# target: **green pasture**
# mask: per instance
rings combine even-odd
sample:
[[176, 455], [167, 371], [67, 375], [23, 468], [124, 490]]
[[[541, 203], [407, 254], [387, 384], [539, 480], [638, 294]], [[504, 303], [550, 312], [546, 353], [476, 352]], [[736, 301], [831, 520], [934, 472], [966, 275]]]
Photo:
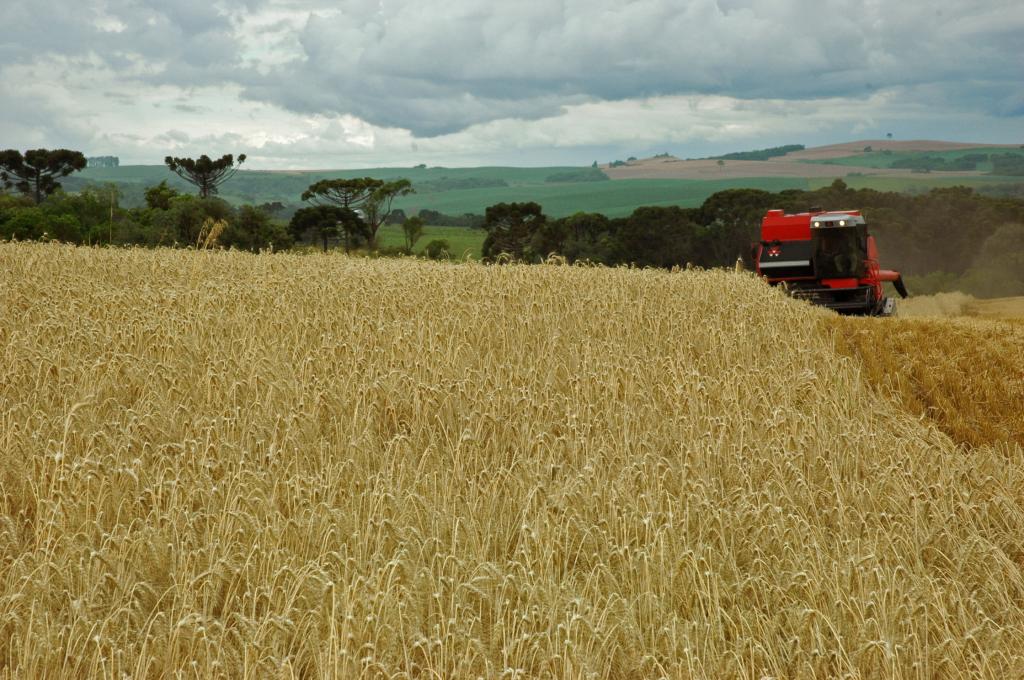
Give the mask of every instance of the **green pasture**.
[[[483, 214], [487, 207], [502, 202], [536, 201], [553, 218], [580, 212], [599, 212], [611, 217], [626, 216], [641, 206], [670, 206], [695, 207], [716, 192], [728, 189], [752, 188], [775, 192], [787, 189], [814, 189], [831, 183], [834, 178], [757, 177], [713, 180], [643, 179], [549, 183], [545, 180], [553, 175], [582, 170], [570, 167], [515, 168], [510, 167], [432, 168], [381, 168], [335, 171], [240, 171], [223, 186], [221, 196], [233, 204], [259, 204], [277, 201], [290, 206], [300, 206], [302, 191], [319, 179], [371, 176], [386, 180], [404, 177], [428, 189], [397, 199], [394, 205], [411, 215], [424, 208], [452, 215]], [[906, 177], [859, 176], [852, 161], [876, 157], [890, 163], [898, 155], [884, 156], [878, 152], [839, 160], [836, 176], [855, 188], [870, 188], [884, 191], [923, 192], [932, 188], [959, 185], [982, 189], [1000, 184], [1021, 184], [1021, 178], [986, 175], [953, 175], [930, 173]], [[76, 191], [89, 184], [116, 183], [122, 192], [122, 206], [131, 207], [143, 204], [144, 189], [165, 180], [187, 194], [195, 189], [162, 166], [123, 166], [118, 168], [91, 168], [61, 181], [67, 190]], [[453, 185], [466, 180], [504, 182], [504, 186], [444, 189], [446, 180]], [[973, 151], [967, 149], [948, 153], [961, 155]]]
[[[477, 260], [481, 255], [481, 248], [486, 234], [484, 230], [465, 227], [439, 226], [428, 226], [424, 227], [423, 234], [416, 244], [413, 252], [422, 253], [427, 244], [434, 240], [444, 240], [448, 242], [452, 259], [462, 259], [465, 254]], [[399, 225], [386, 225], [381, 227], [378, 233], [378, 244], [383, 248], [404, 246], [405, 242], [403, 231]]]
[[[932, 189], [956, 186], [965, 186], [977, 190], [990, 186], [1022, 183], [1020, 177], [985, 175], [937, 175], [933, 173], [923, 173], [919, 176], [910, 177], [848, 174], [840, 178], [851, 188], [906, 193], [924, 193]], [[831, 184], [834, 180], [826, 178], [816, 178], [808, 180], [810, 190], [818, 189]]]
[[470, 213], [482, 214], [488, 206], [503, 202], [535, 201], [541, 205], [548, 216], [560, 217], [580, 212], [597, 212], [613, 217], [629, 215], [638, 207], [678, 205], [684, 207], [697, 207], [709, 196], [721, 190], [752, 187], [772, 191], [807, 188], [807, 180], [802, 178], [753, 178], [708, 181], [704, 180], [640, 179], [558, 184], [544, 184], [448, 191], [430, 194], [415, 194], [398, 199], [395, 204], [410, 214], [424, 208], [455, 215]]
[[[347, 170], [257, 171], [240, 170], [222, 187], [221, 196], [233, 204], [271, 202], [278, 201], [285, 204], [297, 204], [301, 202], [301, 194], [313, 183], [322, 179], [352, 178], [369, 176], [386, 180], [406, 178], [415, 183], [435, 183], [447, 180], [463, 180], [470, 179], [500, 181], [507, 183], [510, 187], [545, 186], [545, 180], [552, 175], [580, 170], [580, 168], [555, 166], [534, 168], [495, 167], [459, 168], [378, 168]], [[114, 183], [120, 186], [126, 195], [141, 202], [142, 190], [163, 181], [184, 192], [194, 191], [193, 187], [163, 166], [123, 166], [116, 168], [88, 168], [64, 181], [69, 190], [74, 190], [87, 183]]]
[[[612, 217], [627, 215], [640, 206], [661, 205], [698, 206], [711, 194], [725, 189], [758, 188], [770, 191], [808, 188], [808, 181], [802, 178], [749, 178], [714, 180], [647, 179], [550, 183], [545, 180], [553, 175], [582, 170], [576, 167], [555, 167], [533, 168], [493, 167], [463, 168], [380, 168], [338, 171], [240, 171], [222, 187], [220, 196], [234, 204], [258, 204], [278, 201], [287, 205], [300, 205], [302, 191], [319, 179], [371, 176], [382, 179], [408, 178], [414, 183], [442, 183], [446, 180], [467, 180], [502, 181], [507, 185], [460, 189], [422, 191], [397, 199], [394, 206], [412, 214], [421, 209], [431, 209], [447, 214], [483, 213], [488, 206], [502, 202], [533, 201], [540, 203], [548, 215], [558, 217], [580, 212], [600, 212]], [[122, 203], [129, 207], [142, 204], [144, 189], [165, 180], [180, 191], [190, 193], [195, 189], [162, 166], [123, 166], [118, 168], [90, 168], [63, 181], [68, 190], [75, 191], [89, 184], [116, 183], [122, 191]]]
[[[980, 147], [941, 151], [919, 151], [875, 150], [844, 157], [828, 159], [802, 160], [806, 163], [869, 168], [890, 168], [894, 162], [914, 159], [924, 157], [940, 157], [949, 162], [970, 154], [1021, 153], [1021, 149], [1017, 147]], [[978, 171], [987, 172], [991, 170], [991, 162], [980, 162], [977, 166]]]

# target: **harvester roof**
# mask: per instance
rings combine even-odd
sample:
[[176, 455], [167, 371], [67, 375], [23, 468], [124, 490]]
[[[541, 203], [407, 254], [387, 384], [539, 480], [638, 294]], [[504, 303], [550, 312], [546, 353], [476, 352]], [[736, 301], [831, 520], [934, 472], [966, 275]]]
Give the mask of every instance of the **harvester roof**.
[[818, 211], [787, 214], [782, 210], [769, 210], [763, 219], [761, 232], [763, 241], [786, 241], [809, 240], [811, 236], [812, 220], [830, 224], [836, 222], [849, 220], [859, 220], [860, 225], [865, 223], [860, 211], [855, 210], [839, 211]]
[[811, 224], [811, 228], [839, 228], [856, 226], [866, 224], [865, 219], [859, 214], [847, 212], [831, 212], [814, 215]]

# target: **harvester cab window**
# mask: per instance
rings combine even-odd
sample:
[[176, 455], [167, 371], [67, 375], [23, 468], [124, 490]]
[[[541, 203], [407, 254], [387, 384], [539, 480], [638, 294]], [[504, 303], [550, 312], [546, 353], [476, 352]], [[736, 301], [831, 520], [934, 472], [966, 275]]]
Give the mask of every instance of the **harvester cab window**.
[[855, 225], [840, 227], [831, 225], [812, 229], [815, 275], [824, 278], [839, 278], [862, 277], [864, 273], [864, 263], [866, 256], [866, 225]]

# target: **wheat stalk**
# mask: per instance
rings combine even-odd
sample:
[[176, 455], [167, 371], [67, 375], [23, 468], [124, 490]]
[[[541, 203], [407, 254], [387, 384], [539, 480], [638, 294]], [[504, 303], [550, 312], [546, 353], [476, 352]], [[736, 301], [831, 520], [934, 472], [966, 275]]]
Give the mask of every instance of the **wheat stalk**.
[[[12, 242], [0, 249], [0, 677], [636, 678], [1019, 678], [1024, 672], [1023, 450], [1013, 439], [955, 440], [946, 420], [922, 416], [885, 386], [863, 354], [842, 345], [850, 332], [892, 367], [905, 352], [946, 357], [928, 393], [958, 404], [1020, 387], [990, 371], [960, 371], [962, 391], [950, 379], [958, 356], [1018, 370], [1022, 361], [1001, 324], [913, 326], [913, 320], [878, 320], [878, 329], [906, 329], [908, 345], [882, 342], [872, 322], [835, 327], [831, 316], [733, 271], [655, 271], [554, 265], [525, 266], [212, 251], [103, 249]], [[1008, 405], [991, 422], [1013, 423]]]

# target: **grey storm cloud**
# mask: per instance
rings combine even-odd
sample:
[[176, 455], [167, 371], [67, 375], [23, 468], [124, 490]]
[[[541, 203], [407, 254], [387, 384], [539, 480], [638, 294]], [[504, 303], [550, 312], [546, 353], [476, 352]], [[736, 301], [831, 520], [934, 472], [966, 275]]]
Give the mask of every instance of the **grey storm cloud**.
[[[265, 104], [302, 116], [353, 116], [379, 128], [399, 128], [423, 139], [498, 121], [536, 121], [557, 116], [575, 105], [653, 99], [679, 95], [725, 95], [762, 110], [776, 102], [844, 98], [862, 100], [880, 92], [900, 92], [927, 107], [1004, 120], [1024, 117], [1022, 69], [1024, 62], [1024, 12], [1018, 0], [965, 0], [961, 2], [858, 0], [449, 0], [444, 5], [407, 0], [41, 0], [0, 3], [0, 85], [46, 102], [51, 129], [85, 130], [65, 121], [74, 116], [75, 96], [91, 76], [105, 101], [122, 106], [131, 95], [165, 100], [206, 87], [224, 92], [225, 101]], [[8, 129], [33, 130], [33, 116], [8, 105], [0, 116]], [[203, 103], [179, 100], [179, 114], [199, 116], [217, 103], [207, 98]]]
[[332, 12], [312, 13], [296, 36], [300, 51], [293, 60], [262, 74], [239, 75], [247, 96], [305, 113], [352, 113], [379, 125], [402, 127], [425, 136], [455, 131], [471, 124], [509, 117], [534, 118], [552, 115], [563, 105], [586, 100], [613, 100], [685, 93], [720, 94], [744, 98], [808, 98], [828, 96], [858, 96], [879, 88], [941, 82], [954, 84], [981, 75], [1019, 88], [1024, 14], [1017, 2], [969, 2], [939, 9], [931, 2], [882, 3], [876, 0], [690, 1], [548, 0], [495, 3], [490, 0], [455, 0], [439, 11], [432, 3], [354, 0], [337, 4]]
[[34, 60], [47, 57], [94, 58], [112, 69], [130, 74], [140, 66], [149, 72], [173, 74], [183, 68], [194, 76], [199, 69], [222, 67], [236, 63], [241, 44], [228, 14], [216, 7], [236, 7], [241, 11], [249, 7], [243, 2], [212, 3], [204, 0], [171, 0], [167, 2], [124, 0], [50, 0], [44, 3], [12, 2], [0, 5], [0, 56], [6, 64], [30, 63]]

